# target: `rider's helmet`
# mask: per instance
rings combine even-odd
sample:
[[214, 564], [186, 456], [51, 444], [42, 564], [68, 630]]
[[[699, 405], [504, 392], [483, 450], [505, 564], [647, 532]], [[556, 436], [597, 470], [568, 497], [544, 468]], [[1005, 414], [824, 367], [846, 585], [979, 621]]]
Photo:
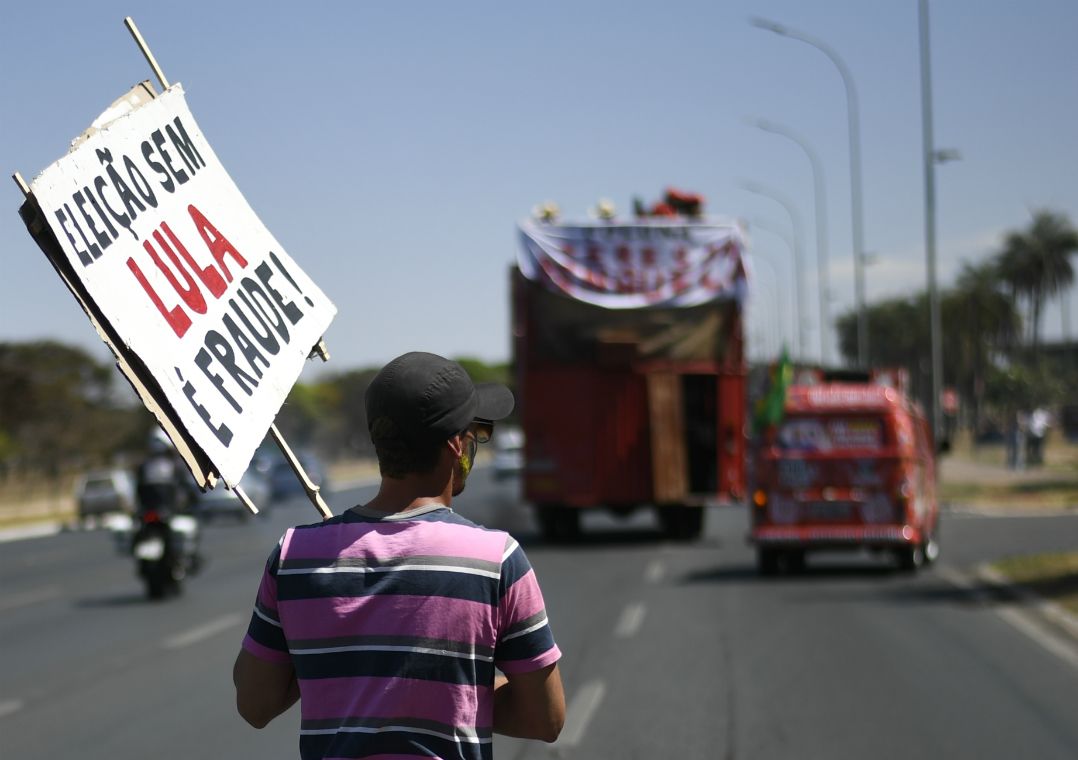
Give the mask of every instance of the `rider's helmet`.
[[173, 444], [165, 432], [160, 427], [156, 426], [151, 430], [147, 443], [147, 448], [150, 453], [161, 454], [171, 452], [174, 448]]

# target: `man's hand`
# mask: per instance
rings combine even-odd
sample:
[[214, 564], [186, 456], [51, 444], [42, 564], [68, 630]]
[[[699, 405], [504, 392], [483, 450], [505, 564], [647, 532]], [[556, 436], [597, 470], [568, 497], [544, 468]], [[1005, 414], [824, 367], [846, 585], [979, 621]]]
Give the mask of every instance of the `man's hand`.
[[272, 663], [258, 658], [241, 648], [233, 669], [233, 679], [236, 689], [236, 701], [239, 714], [253, 727], [260, 729], [289, 708], [299, 699], [300, 693], [293, 666], [289, 664]]
[[553, 742], [557, 739], [565, 720], [565, 702], [560, 672], [556, 663], [542, 669], [527, 673], [495, 677], [494, 728], [495, 732], [509, 736]]

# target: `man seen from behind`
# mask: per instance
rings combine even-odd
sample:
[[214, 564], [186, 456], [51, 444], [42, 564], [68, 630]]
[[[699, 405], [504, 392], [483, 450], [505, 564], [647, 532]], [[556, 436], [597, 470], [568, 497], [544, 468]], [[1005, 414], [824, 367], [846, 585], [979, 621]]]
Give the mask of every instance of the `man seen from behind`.
[[324, 522], [288, 529], [270, 556], [257, 595], [254, 612], [233, 672], [239, 713], [259, 729], [300, 700], [300, 754], [303, 759], [387, 757], [492, 758], [492, 733], [552, 742], [558, 737], [566, 713], [558, 662], [560, 654], [551, 632], [536, 577], [520, 545], [509, 534], [480, 527], [451, 511], [452, 499], [463, 491], [478, 445], [489, 440], [494, 422], [510, 415], [514, 402], [509, 388], [493, 383], [475, 385], [459, 364], [429, 353], [413, 352], [394, 359], [375, 376], [365, 396], [368, 423], [382, 478], [376, 497]]

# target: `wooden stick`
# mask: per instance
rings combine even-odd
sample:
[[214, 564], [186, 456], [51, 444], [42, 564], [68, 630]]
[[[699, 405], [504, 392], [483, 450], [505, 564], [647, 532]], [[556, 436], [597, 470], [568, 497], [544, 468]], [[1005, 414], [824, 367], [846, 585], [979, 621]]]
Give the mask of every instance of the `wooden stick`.
[[170, 86], [162, 71], [152, 53], [149, 49], [131, 17], [125, 17], [124, 21], [125, 25], [131, 34], [160, 83], [163, 90], [167, 90]]
[[253, 503], [240, 485], [237, 485], [232, 489], [244, 506], [254, 515], [259, 515], [259, 510]]
[[29, 197], [30, 193], [30, 188], [17, 170], [12, 176], [13, 179], [19, 187], [25, 197]]
[[325, 520], [334, 515], [320, 495], [320, 487], [312, 482], [293, 452], [274, 423], [270, 428], [272, 436], [297, 477], [303, 486], [309, 498]]

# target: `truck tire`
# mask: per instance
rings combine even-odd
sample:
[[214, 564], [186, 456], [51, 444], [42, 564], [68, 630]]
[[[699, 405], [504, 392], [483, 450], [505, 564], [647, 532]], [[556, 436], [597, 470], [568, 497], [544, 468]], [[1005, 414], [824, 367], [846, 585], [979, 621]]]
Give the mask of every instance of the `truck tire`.
[[681, 505], [658, 507], [658, 516], [664, 532], [668, 538], [680, 541], [690, 541], [698, 539], [702, 535], [704, 509], [700, 507]]
[[538, 507], [538, 520], [543, 538], [547, 541], [553, 543], [571, 542], [579, 538], [580, 530], [580, 514], [578, 509], [554, 504], [545, 504]]
[[899, 548], [895, 550], [895, 555], [899, 569], [903, 572], [910, 573], [914, 573], [924, 564], [925, 556], [924, 546], [917, 544]]

